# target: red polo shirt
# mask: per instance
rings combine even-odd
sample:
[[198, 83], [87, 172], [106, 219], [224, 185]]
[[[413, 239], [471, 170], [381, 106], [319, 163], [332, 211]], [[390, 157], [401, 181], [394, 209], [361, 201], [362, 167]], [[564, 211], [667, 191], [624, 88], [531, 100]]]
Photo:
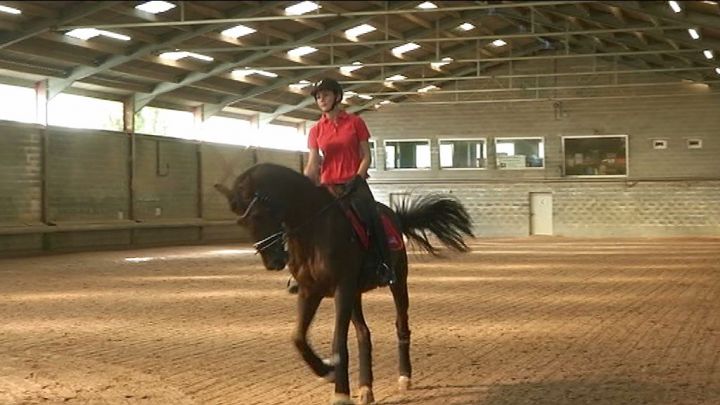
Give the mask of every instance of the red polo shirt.
[[360, 142], [368, 140], [370, 136], [369, 131], [364, 121], [358, 116], [341, 111], [334, 122], [325, 115], [311, 128], [308, 139], [308, 148], [313, 149], [319, 149], [323, 154], [323, 159], [321, 167], [321, 184], [339, 184], [347, 182], [356, 175], [361, 161]]

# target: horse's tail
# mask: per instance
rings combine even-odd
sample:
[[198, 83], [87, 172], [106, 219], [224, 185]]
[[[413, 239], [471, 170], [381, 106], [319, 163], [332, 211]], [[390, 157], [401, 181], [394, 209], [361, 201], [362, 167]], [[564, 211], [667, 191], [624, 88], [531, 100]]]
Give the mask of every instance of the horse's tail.
[[401, 224], [401, 230], [411, 241], [416, 243], [431, 254], [437, 256], [438, 252], [429, 239], [427, 231], [431, 232], [447, 247], [457, 251], [465, 252], [469, 250], [464, 240], [464, 236], [473, 237], [471, 219], [468, 213], [459, 200], [449, 195], [436, 193], [418, 197], [413, 199], [406, 199], [394, 208]]

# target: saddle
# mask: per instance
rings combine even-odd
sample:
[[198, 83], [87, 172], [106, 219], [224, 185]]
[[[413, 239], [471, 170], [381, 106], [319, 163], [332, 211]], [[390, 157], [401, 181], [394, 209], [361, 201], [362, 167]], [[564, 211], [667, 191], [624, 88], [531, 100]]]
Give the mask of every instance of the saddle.
[[[359, 216], [352, 206], [341, 201], [340, 205], [346, 216], [350, 222], [354, 230], [362, 249], [367, 250], [371, 248], [368, 228], [364, 225]], [[390, 217], [386, 214], [381, 212], [379, 215], [387, 237], [387, 243], [391, 251], [398, 251], [404, 249], [404, 244], [401, 231], [395, 225]], [[329, 185], [325, 188], [338, 199], [344, 194], [345, 188], [341, 185]]]
[[[391, 251], [398, 251], [404, 249], [404, 243], [400, 232], [395, 225], [390, 217], [384, 213], [380, 213], [380, 217], [387, 237], [387, 243]], [[363, 224], [358, 215], [352, 208], [343, 206], [343, 209], [346, 216], [350, 222], [354, 230], [359, 242], [363, 249], [368, 250], [370, 247], [369, 233], [367, 227]]]

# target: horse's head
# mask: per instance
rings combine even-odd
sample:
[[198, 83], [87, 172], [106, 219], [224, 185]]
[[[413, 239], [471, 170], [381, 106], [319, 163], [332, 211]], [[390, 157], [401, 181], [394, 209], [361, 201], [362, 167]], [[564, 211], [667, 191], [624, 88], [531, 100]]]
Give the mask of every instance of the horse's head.
[[252, 181], [251, 176], [241, 175], [236, 181], [232, 190], [220, 184], [216, 184], [215, 188], [227, 197], [232, 211], [238, 215], [237, 223], [248, 229], [254, 241], [254, 245], [257, 251], [261, 255], [264, 266], [269, 270], [282, 270], [288, 262], [288, 254], [286, 248], [286, 239], [283, 207], [280, 201], [270, 193], [261, 189]]

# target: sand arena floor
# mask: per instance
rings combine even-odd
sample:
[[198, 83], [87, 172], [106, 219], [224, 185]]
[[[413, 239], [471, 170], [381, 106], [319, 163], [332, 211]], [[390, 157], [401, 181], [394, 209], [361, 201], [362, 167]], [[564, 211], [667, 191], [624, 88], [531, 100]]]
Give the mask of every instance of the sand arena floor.
[[[374, 334], [375, 397], [380, 404], [720, 404], [720, 239], [642, 239], [610, 240], [552, 238], [476, 239], [472, 253], [439, 260], [412, 254], [410, 280], [413, 375], [414, 388], [404, 396], [397, 394], [394, 312], [389, 291], [380, 289], [365, 295], [365, 315]], [[287, 272], [266, 272], [247, 246], [227, 245], [84, 253], [0, 260], [0, 404], [326, 404], [333, 389], [310, 374], [290, 343], [296, 300], [284, 291]], [[320, 355], [328, 356], [331, 337], [332, 301], [323, 302], [310, 337]], [[351, 380], [356, 381], [356, 347], [351, 327]]]

